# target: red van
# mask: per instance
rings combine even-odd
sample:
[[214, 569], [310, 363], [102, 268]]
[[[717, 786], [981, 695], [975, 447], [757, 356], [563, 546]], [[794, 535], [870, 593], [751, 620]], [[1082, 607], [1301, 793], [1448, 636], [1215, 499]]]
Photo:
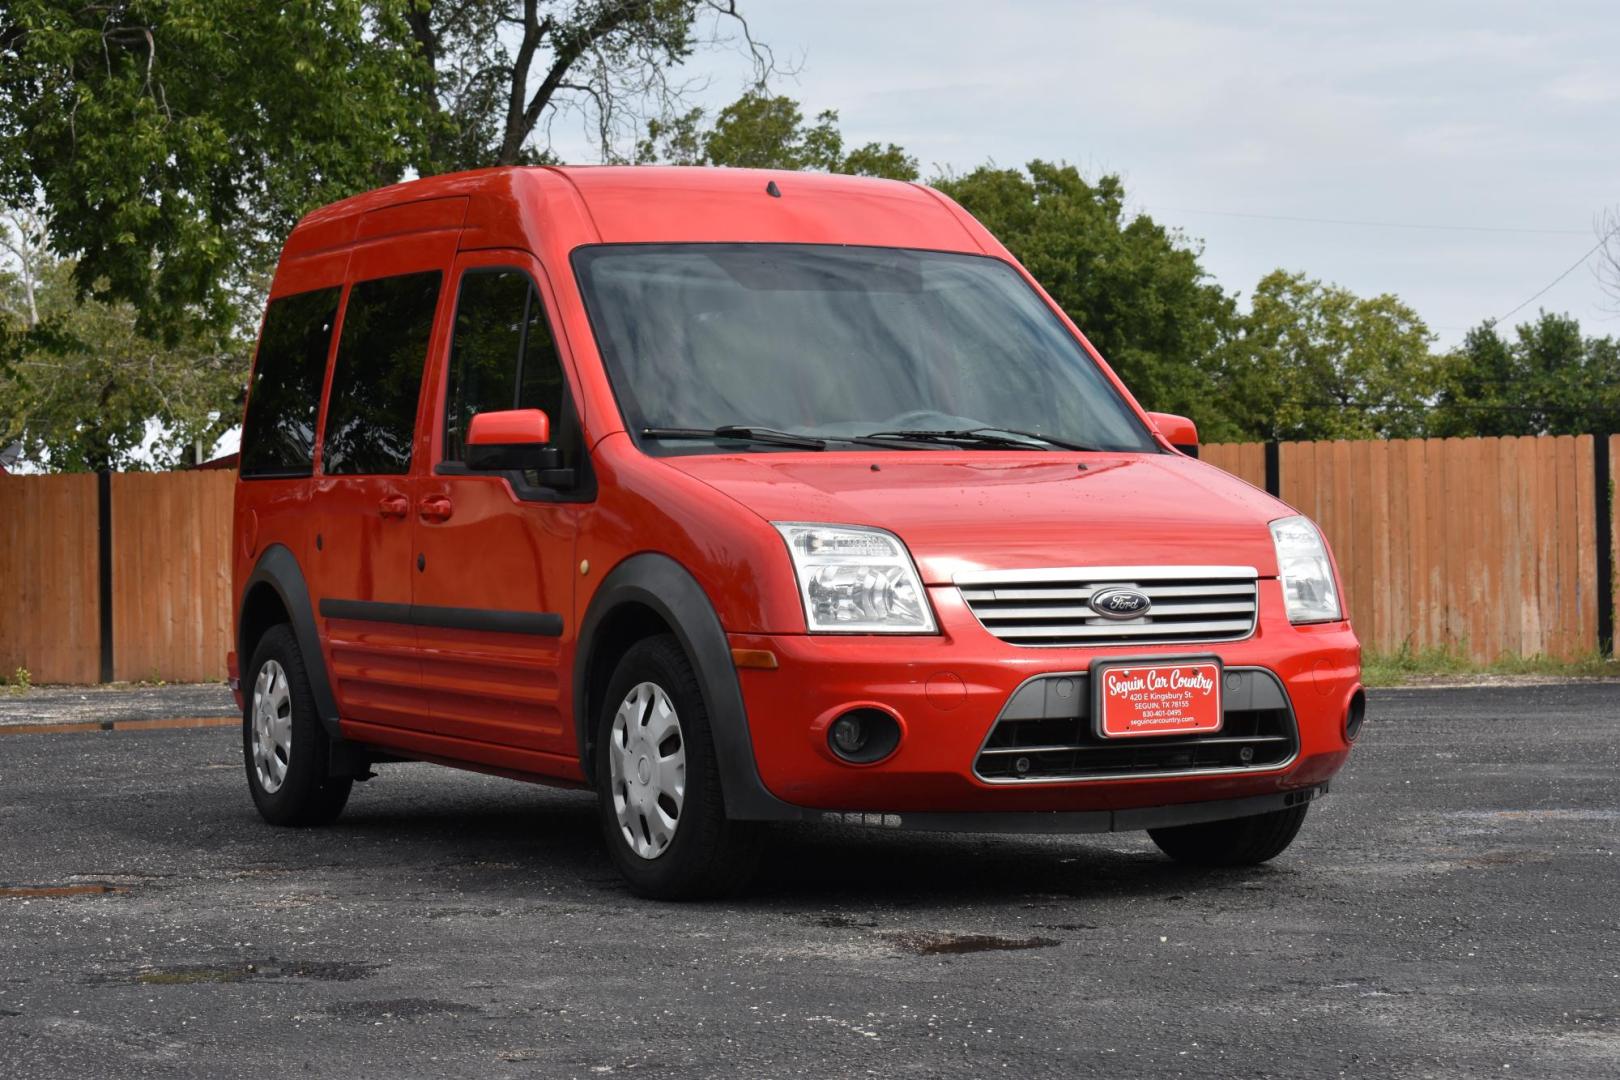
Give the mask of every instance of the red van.
[[313, 211], [288, 238], [273, 282], [246, 404], [232, 550], [237, 642], [229, 664], [243, 710], [247, 782], [262, 816], [279, 825], [329, 822], [376, 763], [416, 760], [595, 790], [611, 857], [638, 893], [660, 897], [712, 895], [741, 885], [756, 862], [762, 821], [824, 821], [890, 829], [1084, 833], [1144, 829], [1171, 858], [1206, 864], [1253, 864], [1281, 853], [1347, 756], [1364, 714], [1357, 641], [1343, 611], [1333, 558], [1315, 525], [1266, 493], [1196, 460], [1196, 431], [1186, 418], [1144, 412], [1094, 349], [1008, 251], [958, 205], [928, 187], [880, 180], [747, 170], [535, 167], [491, 170], [404, 183]]

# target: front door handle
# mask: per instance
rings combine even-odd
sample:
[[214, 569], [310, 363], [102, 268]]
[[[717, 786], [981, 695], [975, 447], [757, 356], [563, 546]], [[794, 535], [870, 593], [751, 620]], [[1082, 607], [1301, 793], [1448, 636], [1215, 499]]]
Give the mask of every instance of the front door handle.
[[441, 523], [449, 519], [453, 512], [453, 503], [448, 497], [441, 495], [433, 495], [422, 499], [418, 508], [419, 517], [425, 522], [432, 523]]
[[379, 503], [379, 515], [385, 518], [403, 518], [408, 514], [409, 501], [404, 494], [395, 494], [384, 497]]

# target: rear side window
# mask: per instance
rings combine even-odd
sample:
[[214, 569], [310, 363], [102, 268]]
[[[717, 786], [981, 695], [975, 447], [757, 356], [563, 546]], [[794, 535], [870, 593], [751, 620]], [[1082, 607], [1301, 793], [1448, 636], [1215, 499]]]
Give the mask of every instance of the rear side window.
[[335, 362], [323, 442], [322, 469], [328, 475], [402, 475], [409, 470], [422, 371], [431, 332], [442, 275], [435, 271], [358, 282], [351, 287]]
[[267, 306], [249, 391], [241, 444], [240, 471], [243, 476], [308, 476], [312, 469], [315, 426], [331, 336], [341, 289], [334, 287], [277, 298]]
[[472, 417], [477, 413], [534, 407], [546, 411], [552, 426], [552, 443], [562, 454], [561, 468], [574, 468], [578, 464], [580, 440], [577, 422], [562, 371], [561, 362], [541, 301], [528, 273], [510, 268], [469, 271], [461, 278], [447, 389], [447, 409], [444, 461], [464, 461], [464, 438]]

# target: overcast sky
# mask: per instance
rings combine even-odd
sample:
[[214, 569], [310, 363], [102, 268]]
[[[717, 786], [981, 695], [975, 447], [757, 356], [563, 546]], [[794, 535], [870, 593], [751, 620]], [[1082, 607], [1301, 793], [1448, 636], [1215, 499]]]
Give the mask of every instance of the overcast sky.
[[[1353, 3], [1095, 3], [1036, 0], [739, 0], [757, 35], [802, 70], [777, 89], [802, 101], [808, 113], [836, 107], [848, 143], [895, 140], [920, 159], [926, 176], [939, 166], [963, 170], [987, 161], [1010, 167], [1034, 158], [1071, 161], [1088, 174], [1120, 173], [1134, 206], [1204, 242], [1204, 264], [1226, 288], [1248, 295], [1261, 275], [1276, 267], [1302, 270], [1365, 294], [1390, 291], [1412, 304], [1446, 345], [1483, 319], [1502, 315], [1553, 280], [1595, 243], [1595, 215], [1620, 203], [1620, 4], [1580, 0], [1522, 3], [1357, 0]], [[1540, 306], [1577, 315], [1588, 333], [1620, 333], [1588, 263], [1509, 321], [1533, 315]], [[736, 57], [709, 54], [694, 66], [715, 73], [707, 102], [723, 105], [738, 93], [744, 69]], [[1237, 216], [1268, 215], [1453, 228], [1396, 228]]]

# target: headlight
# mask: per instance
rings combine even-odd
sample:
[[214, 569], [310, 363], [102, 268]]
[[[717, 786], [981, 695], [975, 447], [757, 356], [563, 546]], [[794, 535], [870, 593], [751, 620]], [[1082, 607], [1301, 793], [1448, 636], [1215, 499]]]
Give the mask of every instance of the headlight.
[[1289, 621], [1295, 624], [1334, 621], [1343, 618], [1327, 547], [1316, 526], [1305, 516], [1294, 516], [1270, 522]]
[[774, 523], [787, 544], [793, 563], [810, 632], [879, 633], [934, 633], [933, 616], [908, 550], [895, 535], [876, 528], [805, 523]]

